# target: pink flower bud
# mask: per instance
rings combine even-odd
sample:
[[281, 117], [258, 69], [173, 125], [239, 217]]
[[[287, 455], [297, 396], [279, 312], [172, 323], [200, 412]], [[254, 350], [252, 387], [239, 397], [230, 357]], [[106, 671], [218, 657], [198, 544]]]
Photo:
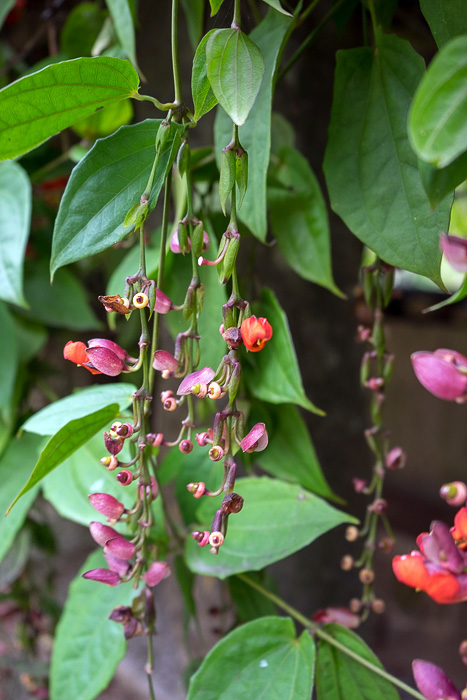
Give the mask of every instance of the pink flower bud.
[[117, 344], [110, 340], [97, 338], [89, 340], [88, 343], [87, 354], [93, 368], [108, 376], [117, 376], [122, 372], [129, 357], [124, 349]]
[[241, 441], [240, 445], [243, 452], [263, 451], [268, 445], [268, 434], [264, 423], [257, 423]]
[[181, 383], [177, 391], [177, 395], [187, 395], [192, 393], [193, 388], [200, 384], [209, 384], [215, 375], [215, 371], [208, 367], [205, 367], [186, 376]]
[[110, 570], [119, 574], [120, 578], [126, 576], [131, 567], [130, 566], [127, 560], [114, 556], [108, 553], [105, 553], [104, 556], [108, 564]]
[[90, 533], [96, 543], [103, 547], [104, 547], [108, 540], [116, 537], [120, 537], [119, 533], [111, 527], [98, 522], [91, 522], [89, 527], [90, 529]]
[[116, 478], [119, 483], [124, 486], [127, 486], [132, 483], [133, 479], [133, 474], [130, 470], [126, 469], [124, 469], [116, 475]]
[[415, 682], [420, 692], [429, 700], [461, 700], [461, 694], [457, 689], [444, 671], [439, 667], [426, 661], [417, 659], [412, 662], [412, 669]]
[[442, 233], [440, 239], [440, 247], [446, 259], [455, 270], [465, 273], [467, 272], [467, 239], [462, 237]]
[[324, 624], [333, 623], [337, 623], [350, 629], [355, 629], [359, 627], [361, 622], [360, 617], [349, 609], [342, 607], [329, 607], [318, 611], [312, 616], [313, 621]]
[[89, 495], [88, 498], [91, 504], [97, 511], [105, 516], [109, 519], [118, 520], [124, 512], [124, 505], [111, 495], [103, 493], [95, 493]]
[[169, 297], [168, 297], [160, 290], [156, 288], [156, 299], [154, 309], [157, 313], [161, 314], [165, 314], [169, 312], [173, 306], [172, 302]]
[[114, 456], [118, 454], [123, 448], [124, 444], [124, 438], [119, 436], [112, 436], [108, 431], [103, 433], [105, 447], [110, 454]]
[[209, 540], [210, 532], [208, 531], [193, 531], [192, 534], [193, 539], [197, 542], [199, 546], [203, 547], [207, 545]]
[[449, 505], [457, 507], [464, 505], [467, 498], [467, 485], [463, 482], [455, 481], [444, 485], [440, 488], [440, 495]]
[[145, 581], [148, 586], [153, 587], [160, 583], [163, 579], [168, 577], [171, 572], [166, 562], [158, 561], [153, 562], [147, 571], [142, 577]]
[[433, 352], [421, 351], [413, 353], [411, 357], [413, 368], [418, 380], [429, 392], [441, 399], [455, 401], [462, 403], [467, 399], [467, 358], [456, 351], [445, 349], [439, 349]]
[[120, 535], [117, 536], [107, 541], [104, 548], [104, 554], [108, 554], [121, 559], [129, 560], [135, 555], [135, 545]]
[[386, 457], [385, 463], [387, 468], [392, 470], [404, 468], [406, 461], [406, 455], [401, 447], [394, 447], [389, 452]]
[[82, 577], [89, 580], [92, 580], [112, 586], [120, 585], [121, 581], [120, 576], [116, 572], [110, 571], [107, 569], [99, 568], [88, 571], [82, 574]]
[[178, 362], [170, 352], [163, 350], [157, 350], [154, 354], [153, 365], [154, 369], [162, 372], [167, 370], [170, 374], [174, 374], [177, 372], [179, 364]]
[[179, 449], [183, 454], [187, 454], [191, 452], [193, 449], [193, 443], [189, 440], [186, 439], [181, 441], [179, 445]]

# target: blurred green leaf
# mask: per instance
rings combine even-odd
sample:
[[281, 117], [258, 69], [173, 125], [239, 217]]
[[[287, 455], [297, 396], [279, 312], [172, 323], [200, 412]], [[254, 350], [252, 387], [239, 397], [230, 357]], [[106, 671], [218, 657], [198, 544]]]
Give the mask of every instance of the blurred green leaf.
[[457, 158], [446, 167], [439, 169], [420, 159], [418, 161], [418, 166], [421, 179], [424, 188], [429, 198], [432, 208], [435, 208], [448, 194], [452, 194], [456, 188], [467, 179], [467, 151]]
[[2, 27], [7, 16], [11, 9], [14, 7], [16, 0], [3, 0], [3, 1], [0, 5], [0, 28]]
[[131, 62], [139, 72], [136, 56], [135, 34], [134, 23], [128, 0], [105, 0], [112, 19], [116, 35], [126, 54]]
[[[317, 650], [316, 677], [317, 700], [399, 700], [399, 694], [392, 684], [340, 650], [324, 640], [319, 639]], [[382, 664], [365, 643], [351, 630], [336, 624], [324, 625], [324, 631], [331, 635], [334, 639], [346, 648], [363, 659], [382, 669]]]
[[131, 100], [124, 100], [119, 103], [107, 106], [87, 118], [76, 123], [72, 127], [73, 131], [82, 138], [93, 141], [98, 138], [106, 137], [112, 134], [120, 127], [128, 124], [132, 121], [134, 113]]
[[5, 512], [12, 501], [27, 479], [37, 459], [43, 439], [32, 435], [24, 435], [19, 439], [13, 439], [0, 459], [0, 478], [2, 485], [0, 492], [0, 562], [4, 558], [23, 524], [29, 510], [38, 493], [38, 485], [30, 490], [12, 512], [5, 518]]
[[324, 166], [332, 207], [342, 218], [353, 233], [386, 262], [429, 277], [442, 286], [439, 270], [441, 258], [438, 239], [440, 230], [446, 230], [449, 219], [449, 203], [445, 202], [433, 213], [418, 174], [417, 160], [407, 139], [407, 116], [412, 96], [423, 74], [423, 61], [408, 42], [393, 35], [383, 35], [379, 29], [376, 36], [377, 50], [363, 48], [338, 52], [332, 114]]
[[204, 7], [205, 3], [204, 0], [181, 0], [181, 4], [186, 18], [189, 37], [193, 50], [195, 50], [202, 36], [203, 28]]
[[77, 121], [95, 112], [98, 108], [130, 97], [137, 93], [139, 82], [138, 75], [130, 63], [119, 59], [107, 57], [81, 58], [50, 65], [42, 70], [22, 78], [0, 90], [0, 110], [3, 116], [0, 128], [0, 160], [9, 159], [30, 151], [41, 143]]
[[23, 290], [23, 269], [24, 255], [29, 234], [31, 211], [31, 186], [28, 176], [20, 165], [12, 161], [0, 162], [0, 299], [7, 301], [18, 306], [26, 306]]
[[261, 85], [264, 72], [264, 62], [259, 48], [250, 38], [239, 29], [219, 29], [210, 36], [206, 45], [206, 60], [207, 74], [211, 87], [216, 98], [235, 124], [240, 125], [244, 124], [253, 105]]
[[[210, 553], [209, 546], [201, 547], [191, 538], [187, 539], [185, 553], [187, 564], [193, 572], [223, 579], [234, 574], [252, 570], [256, 571], [284, 558], [308, 545], [321, 535], [340, 524], [357, 522], [354, 518], [329, 506], [326, 502], [297, 485], [265, 477], [237, 479], [235, 489], [245, 500], [243, 509], [229, 518], [228, 534], [216, 557]], [[210, 529], [212, 519], [221, 502], [221, 497], [204, 499], [197, 514], [201, 524], [198, 529]]]
[[93, 411], [103, 408], [111, 404], [118, 404], [120, 413], [132, 403], [132, 394], [137, 390], [133, 384], [123, 383], [96, 385], [85, 388], [50, 404], [29, 418], [22, 426], [22, 430], [48, 436], [55, 434], [68, 423], [74, 419], [78, 419], [86, 416]]
[[66, 20], [60, 35], [60, 48], [67, 58], [72, 59], [84, 56], [91, 56], [92, 48], [105, 20], [107, 13], [103, 10], [95, 2], [82, 2], [69, 12]]
[[272, 7], [279, 12], [283, 14], [288, 16], [292, 16], [291, 13], [287, 12], [282, 6], [280, 2], [280, 0], [262, 0], [266, 3]]
[[51, 685], [50, 700], [63, 700], [68, 697], [77, 700], [93, 700], [106, 688], [114, 674], [118, 664], [125, 654], [126, 648], [122, 626], [108, 619], [111, 612], [118, 605], [130, 606], [136, 594], [131, 582], [114, 587], [81, 578], [81, 574], [95, 568], [108, 568], [100, 550], [90, 555], [71, 585], [65, 607], [57, 628], [52, 657], [50, 681]]
[[429, 25], [434, 38], [439, 48], [443, 46], [453, 37], [467, 33], [467, 16], [465, 0], [420, 0], [420, 7]]
[[224, 0], [209, 0], [211, 8], [211, 17], [216, 15], [222, 4]]
[[5, 348], [0, 365], [0, 394], [1, 398], [0, 411], [0, 415], [8, 426], [12, 427], [10, 416], [11, 404], [14, 392], [17, 369], [19, 360], [15, 332], [14, 320], [5, 304], [0, 301], [0, 326], [3, 337], [5, 340]]
[[279, 699], [309, 700], [313, 686], [315, 655], [315, 644], [306, 630], [297, 639], [294, 624], [290, 618], [266, 617], [245, 624], [229, 633], [206, 656], [199, 669], [190, 680], [187, 700], [226, 700], [259, 697]]
[[460, 36], [447, 43], [433, 60], [421, 82], [415, 95], [409, 115], [409, 134], [412, 146], [419, 157], [439, 168], [447, 166], [467, 150], [467, 121], [465, 117], [467, 109], [467, 36]]
[[[273, 602], [268, 598], [237, 576], [231, 576], [227, 580], [230, 595], [235, 606], [237, 621], [241, 623], [248, 622], [262, 617], [273, 616], [277, 614], [277, 609]], [[268, 589], [273, 588], [274, 580], [263, 571], [258, 572], [249, 572], [247, 577]]]
[[273, 329], [273, 337], [260, 352], [249, 353], [243, 368], [246, 382], [250, 391], [256, 398], [273, 404], [294, 403], [319, 415], [324, 415], [323, 411], [315, 406], [305, 395], [297, 359], [286, 315], [272, 291], [268, 289], [263, 289], [260, 302], [257, 306], [257, 317], [266, 317]]

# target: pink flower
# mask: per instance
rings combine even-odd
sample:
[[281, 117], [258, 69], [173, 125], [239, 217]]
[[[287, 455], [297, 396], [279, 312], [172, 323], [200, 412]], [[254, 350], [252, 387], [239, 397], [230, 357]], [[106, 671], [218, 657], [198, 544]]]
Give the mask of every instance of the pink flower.
[[207, 385], [212, 380], [216, 372], [209, 367], [205, 367], [186, 376], [181, 383], [177, 391], [177, 395], [186, 395], [192, 393], [193, 388], [202, 384]]
[[163, 579], [168, 577], [171, 572], [166, 562], [158, 561], [153, 562], [147, 571], [142, 577], [146, 582], [147, 586], [153, 587], [160, 583]]
[[88, 496], [91, 505], [99, 512], [111, 520], [118, 520], [124, 512], [124, 505], [111, 495], [103, 493], [95, 493]]
[[127, 364], [137, 361], [128, 355], [126, 351], [117, 344], [112, 341], [107, 339], [98, 338], [89, 340], [86, 348], [85, 343], [69, 341], [66, 345], [63, 352], [65, 358], [74, 362], [79, 366], [83, 366], [94, 374], [104, 374], [108, 376], [117, 376], [123, 371], [128, 371], [129, 368]]
[[348, 609], [343, 607], [329, 607], [322, 610], [318, 610], [313, 616], [313, 621], [324, 624], [331, 623], [337, 623], [350, 629], [355, 629], [359, 627], [361, 621], [359, 616]]
[[241, 441], [240, 445], [243, 452], [252, 452], [264, 450], [268, 444], [268, 434], [264, 423], [257, 423]]
[[108, 540], [116, 537], [120, 537], [119, 533], [111, 527], [103, 524], [99, 522], [91, 522], [89, 527], [91, 535], [96, 543], [103, 547], [104, 547]]
[[104, 554], [109, 554], [120, 559], [129, 560], [135, 555], [135, 545], [127, 540], [119, 534], [118, 536], [108, 540], [104, 547]]
[[171, 353], [167, 351], [163, 350], [157, 350], [154, 354], [153, 365], [154, 369], [159, 371], [168, 373], [169, 375], [173, 375], [178, 371], [179, 363]]
[[[177, 254], [182, 252], [180, 245], [178, 229], [175, 229], [171, 236], [170, 241], [170, 248], [173, 253]], [[204, 251], [208, 249], [210, 243], [209, 236], [206, 231], [203, 231], [203, 245], [202, 250]], [[184, 252], [191, 252], [191, 242], [189, 237], [187, 237], [187, 248]]]
[[461, 694], [457, 689], [444, 671], [440, 667], [423, 660], [415, 659], [412, 664], [412, 669], [415, 682], [420, 692], [429, 700], [461, 700]]
[[169, 312], [172, 308], [173, 304], [169, 297], [168, 297], [160, 290], [156, 288], [156, 299], [154, 309], [157, 313], [161, 314], [165, 314]]
[[92, 580], [112, 586], [120, 585], [121, 581], [120, 576], [115, 572], [111, 571], [107, 569], [98, 568], [89, 571], [82, 574], [82, 577], [86, 579]]
[[464, 403], [467, 399], [467, 357], [453, 350], [445, 349], [438, 349], [433, 352], [421, 351], [413, 353], [411, 357], [413, 368], [418, 380], [429, 392], [441, 399]]
[[465, 273], [467, 272], [467, 239], [462, 237], [450, 235], [445, 233], [441, 234], [440, 243], [441, 249], [447, 260], [455, 270]]

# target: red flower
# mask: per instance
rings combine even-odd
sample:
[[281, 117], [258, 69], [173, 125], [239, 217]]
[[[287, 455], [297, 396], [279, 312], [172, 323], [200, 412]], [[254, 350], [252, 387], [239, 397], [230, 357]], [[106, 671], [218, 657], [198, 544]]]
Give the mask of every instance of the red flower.
[[423, 533], [416, 539], [421, 551], [413, 551], [408, 555], [396, 556], [393, 560], [393, 570], [398, 580], [407, 585], [426, 592], [436, 603], [445, 604], [461, 602], [467, 600], [467, 556], [461, 549], [462, 544], [466, 545], [467, 541], [465, 537], [467, 530], [467, 513], [464, 507], [456, 516], [455, 527], [450, 530], [444, 523], [436, 521], [432, 524], [430, 533]]
[[123, 371], [129, 371], [128, 363], [135, 363], [136, 359], [129, 356], [126, 351], [113, 341], [106, 339], [97, 338], [89, 340], [87, 347], [84, 343], [69, 341], [66, 345], [63, 352], [65, 359], [68, 359], [80, 366], [84, 366], [93, 374], [104, 374], [108, 376], [117, 376]]
[[73, 362], [79, 366], [83, 366], [93, 374], [103, 374], [92, 366], [88, 366], [89, 360], [86, 350], [86, 345], [82, 342], [78, 341], [78, 342], [69, 341], [65, 346], [63, 352], [64, 358]]
[[267, 341], [271, 339], [273, 333], [272, 328], [266, 318], [251, 316], [242, 322], [240, 329], [243, 341], [247, 349], [252, 352], [258, 352], [263, 348]]

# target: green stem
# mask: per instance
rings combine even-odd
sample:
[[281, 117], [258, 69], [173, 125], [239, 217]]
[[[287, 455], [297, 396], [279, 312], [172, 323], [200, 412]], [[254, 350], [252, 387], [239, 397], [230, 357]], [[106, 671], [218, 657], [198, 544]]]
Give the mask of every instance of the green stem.
[[152, 103], [161, 111], [167, 112], [174, 109], [178, 105], [175, 103], [162, 103], [155, 98], [151, 96], [146, 95], [142, 95], [137, 93], [133, 95], [132, 94], [132, 98], [138, 101], [148, 101]]
[[303, 12], [299, 17], [298, 21], [296, 26], [300, 26], [306, 19], [320, 2], [320, 0], [313, 0], [311, 3]]
[[244, 574], [237, 574], [237, 577], [242, 580], [270, 600], [316, 636], [342, 652], [376, 674], [398, 687], [419, 700], [426, 700], [426, 698], [413, 688], [361, 656], [344, 645], [322, 629], [321, 626], [313, 622], [307, 618], [301, 613], [279, 597], [268, 590]]
[[157, 152], [153, 162], [153, 163], [150, 175], [142, 197], [147, 199], [149, 201], [150, 196], [154, 181], [156, 169], [158, 161], [159, 155]]
[[144, 225], [141, 225], [139, 230], [140, 232], [140, 270], [146, 277], [146, 267], [145, 252], [144, 229]]
[[178, 31], [179, 9], [179, 0], [172, 0], [172, 14], [171, 37], [172, 63], [175, 97], [174, 101], [176, 105], [180, 105], [182, 102], [182, 98], [181, 83], [178, 50]]
[[[162, 290], [164, 282], [164, 278], [167, 238], [170, 212], [172, 176], [171, 170], [166, 178], [165, 187], [163, 209], [162, 227], [161, 234], [160, 249], [159, 266], [157, 280], [157, 288]], [[155, 311], [154, 316], [152, 340], [152, 351], [158, 350], [160, 327], [160, 315]], [[155, 370], [151, 361], [149, 369], [148, 383], [150, 391], [152, 391], [154, 380], [154, 376]]]
[[235, 0], [234, 7], [234, 13], [232, 25], [231, 24], [232, 28], [240, 28], [241, 26], [241, 17], [240, 0]]
[[377, 21], [375, 9], [373, 0], [369, 0], [368, 6], [371, 18], [372, 25], [374, 37], [376, 35], [377, 23]]
[[312, 44], [321, 31], [346, 0], [338, 0], [315, 28], [302, 43], [279, 74], [276, 83], [283, 79], [288, 72], [299, 59], [302, 55]]

